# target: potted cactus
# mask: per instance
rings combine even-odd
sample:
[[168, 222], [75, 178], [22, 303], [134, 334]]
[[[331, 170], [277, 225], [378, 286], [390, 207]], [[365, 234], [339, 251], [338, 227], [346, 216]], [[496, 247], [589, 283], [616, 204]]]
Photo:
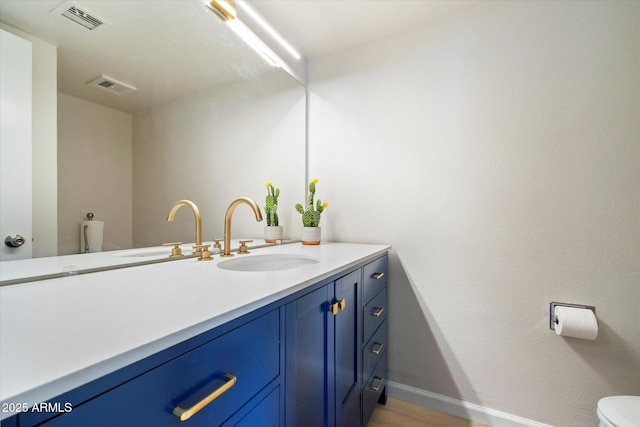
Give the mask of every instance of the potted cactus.
[[302, 215], [303, 228], [301, 234], [301, 240], [304, 245], [316, 245], [320, 243], [321, 239], [321, 228], [319, 225], [321, 214], [328, 205], [327, 201], [323, 202], [319, 199], [314, 203], [316, 184], [320, 181], [316, 178], [309, 183], [309, 193], [306, 211], [301, 204], [296, 204], [295, 207], [297, 211]]
[[267, 225], [265, 227], [265, 241], [268, 243], [276, 243], [278, 240], [283, 241], [283, 227], [279, 223], [277, 211], [278, 205], [278, 198], [281, 191], [273, 186], [272, 182], [267, 182], [266, 186], [267, 188], [267, 195], [265, 199], [265, 213]]

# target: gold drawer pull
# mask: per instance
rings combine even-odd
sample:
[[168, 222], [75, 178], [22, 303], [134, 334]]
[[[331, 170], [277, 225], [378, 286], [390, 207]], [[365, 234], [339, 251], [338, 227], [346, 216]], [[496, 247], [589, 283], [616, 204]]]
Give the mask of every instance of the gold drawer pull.
[[225, 374], [223, 378], [224, 383], [210, 394], [200, 401], [191, 407], [186, 409], [178, 406], [172, 411], [174, 415], [180, 418], [181, 421], [185, 421], [194, 415], [199, 411], [232, 387], [237, 382], [237, 377], [231, 374]]
[[375, 309], [371, 314], [376, 317], [379, 317], [384, 311], [384, 307], [375, 307]]
[[[372, 346], [371, 353], [378, 355], [379, 355], [382, 350], [384, 346], [384, 344], [383, 343], [375, 342], [374, 343]], [[377, 348], [373, 348], [374, 346], [378, 346]]]
[[346, 308], [346, 298], [345, 300], [344, 298], [339, 301], [338, 300], [338, 305], [340, 309], [340, 310], [344, 311]]
[[381, 279], [384, 275], [384, 272], [375, 272], [377, 273], [373, 273], [370, 277], [373, 279], [377, 280]]
[[378, 380], [378, 381], [377, 385], [374, 386], [373, 384], [371, 387], [371, 389], [377, 392], [380, 388], [383, 382], [383, 378], [376, 376], [375, 375], [374, 380]]

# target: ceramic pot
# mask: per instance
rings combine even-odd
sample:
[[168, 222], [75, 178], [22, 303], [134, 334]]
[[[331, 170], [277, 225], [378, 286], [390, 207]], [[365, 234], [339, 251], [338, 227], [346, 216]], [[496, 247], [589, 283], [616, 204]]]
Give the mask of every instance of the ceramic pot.
[[283, 241], [283, 226], [264, 226], [264, 237], [266, 243], [276, 243], [278, 240]]
[[320, 244], [321, 238], [321, 227], [303, 227], [301, 233], [301, 240], [304, 245], [316, 245]]

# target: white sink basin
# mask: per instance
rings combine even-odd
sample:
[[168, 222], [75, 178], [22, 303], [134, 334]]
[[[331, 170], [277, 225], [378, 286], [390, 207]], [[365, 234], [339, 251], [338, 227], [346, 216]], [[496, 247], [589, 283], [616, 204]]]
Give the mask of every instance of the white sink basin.
[[311, 257], [293, 254], [266, 254], [262, 255], [251, 255], [253, 256], [237, 255], [231, 259], [221, 261], [217, 266], [222, 269], [234, 271], [243, 271], [254, 272], [273, 271], [293, 269], [310, 265], [315, 264], [319, 261]]

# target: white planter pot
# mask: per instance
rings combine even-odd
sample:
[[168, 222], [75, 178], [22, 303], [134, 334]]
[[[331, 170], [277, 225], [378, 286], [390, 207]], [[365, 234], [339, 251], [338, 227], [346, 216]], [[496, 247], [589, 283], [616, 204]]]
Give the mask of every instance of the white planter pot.
[[276, 243], [278, 240], [283, 241], [283, 226], [264, 226], [264, 238], [267, 243]]
[[308, 245], [315, 245], [320, 244], [321, 240], [321, 227], [303, 227], [301, 233], [301, 240], [303, 244]]

